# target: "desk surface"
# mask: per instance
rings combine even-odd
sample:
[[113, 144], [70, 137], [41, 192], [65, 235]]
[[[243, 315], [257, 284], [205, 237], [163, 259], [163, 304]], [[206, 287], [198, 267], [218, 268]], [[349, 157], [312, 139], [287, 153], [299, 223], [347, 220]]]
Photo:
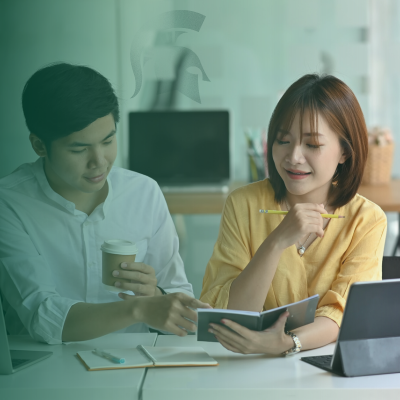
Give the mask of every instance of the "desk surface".
[[[246, 184], [245, 182], [235, 182], [230, 186], [229, 193], [166, 193], [164, 195], [171, 214], [221, 214], [223, 207], [228, 194], [237, 188]], [[400, 212], [400, 180], [392, 180], [388, 185], [364, 185], [359, 187], [359, 193], [377, 204], [386, 212]]]
[[145, 376], [145, 369], [128, 369], [112, 371], [88, 371], [75, 354], [79, 351], [92, 350], [96, 347], [101, 348], [133, 348], [140, 344], [153, 346], [157, 336], [154, 332], [153, 333], [113, 334], [89, 341], [72, 343], [65, 345], [49, 345], [35, 342], [28, 336], [19, 336], [10, 337], [9, 341], [11, 350], [19, 350], [17, 349], [52, 351], [52, 355], [48, 358], [11, 375], [0, 375], [0, 399], [25, 400], [109, 400], [113, 399], [124, 400], [132, 400], [139, 399], [139, 392]]
[[400, 398], [400, 374], [393, 374], [352, 378], [344, 378], [336, 376], [300, 361], [300, 356], [332, 354], [334, 350], [334, 344], [286, 358], [235, 354], [223, 348], [219, 343], [197, 342], [195, 336], [187, 336], [183, 338], [175, 336], [158, 336], [156, 346], [201, 346], [220, 363], [218, 367], [167, 368], [149, 369], [144, 384], [142, 391], [143, 400], [157, 400], [188, 399], [193, 400], [214, 399], [223, 400], [264, 399], [329, 400], [379, 399], [392, 400]]

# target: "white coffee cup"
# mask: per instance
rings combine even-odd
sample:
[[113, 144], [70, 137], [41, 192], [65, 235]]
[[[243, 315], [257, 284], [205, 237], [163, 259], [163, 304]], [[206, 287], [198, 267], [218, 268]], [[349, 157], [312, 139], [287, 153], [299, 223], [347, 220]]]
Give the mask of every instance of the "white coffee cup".
[[102, 253], [102, 284], [105, 289], [112, 292], [122, 292], [125, 290], [115, 287], [114, 285], [116, 281], [130, 281], [125, 279], [114, 277], [112, 274], [114, 270], [124, 271], [121, 267], [121, 263], [125, 262], [128, 263], [133, 263], [138, 252], [138, 249], [135, 243], [125, 240], [112, 239], [112, 240], [105, 240], [101, 247]]

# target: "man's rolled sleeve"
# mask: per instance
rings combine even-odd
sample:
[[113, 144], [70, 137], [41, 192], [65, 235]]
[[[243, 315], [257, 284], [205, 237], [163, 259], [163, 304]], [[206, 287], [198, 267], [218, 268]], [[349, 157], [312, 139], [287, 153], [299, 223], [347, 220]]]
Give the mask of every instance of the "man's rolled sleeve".
[[80, 301], [61, 297], [57, 295], [54, 295], [49, 297], [41, 303], [37, 311], [34, 315], [31, 325], [30, 334], [35, 340], [45, 342], [49, 344], [62, 344], [62, 333], [66, 317], [71, 307]]
[[61, 343], [64, 322], [71, 306], [79, 301], [61, 297], [57, 291], [52, 272], [46, 260], [39, 252], [37, 248], [25, 230], [24, 225], [14, 212], [4, 204], [0, 203], [0, 290], [5, 301], [14, 310], [6, 310], [6, 325], [9, 318], [15, 318], [17, 314], [25, 328], [34, 339], [48, 343]]
[[79, 301], [61, 297], [57, 292], [51, 281], [51, 274], [45, 260], [39, 255], [28, 257], [25, 255], [4, 258], [0, 260], [0, 280], [1, 284], [0, 289], [5, 299], [16, 312], [33, 339], [51, 344], [60, 344], [62, 341], [62, 332], [65, 320], [71, 306]]

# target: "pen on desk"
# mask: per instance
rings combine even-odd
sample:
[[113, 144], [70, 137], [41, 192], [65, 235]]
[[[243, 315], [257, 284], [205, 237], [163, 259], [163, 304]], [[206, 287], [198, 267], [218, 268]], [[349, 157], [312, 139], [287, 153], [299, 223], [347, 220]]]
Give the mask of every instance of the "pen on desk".
[[118, 357], [106, 352], [104, 352], [98, 349], [94, 349], [93, 352], [98, 355], [105, 358], [110, 360], [116, 363], [122, 364], [125, 363], [125, 359], [123, 358]]
[[[287, 211], [270, 210], [266, 210], [260, 209], [259, 212], [262, 213], [274, 214], [285, 215], [289, 212]], [[320, 215], [324, 218], [345, 218], [345, 216], [338, 215], [334, 214], [322, 214]]]

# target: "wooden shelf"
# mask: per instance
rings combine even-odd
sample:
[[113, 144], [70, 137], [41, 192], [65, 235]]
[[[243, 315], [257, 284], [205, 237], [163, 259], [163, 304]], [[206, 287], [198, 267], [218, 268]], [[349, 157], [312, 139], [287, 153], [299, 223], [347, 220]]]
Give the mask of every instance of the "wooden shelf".
[[383, 211], [388, 212], [400, 212], [400, 180], [392, 180], [389, 184], [381, 185], [364, 185], [360, 186], [358, 193], [363, 196], [372, 201], [381, 207]]
[[221, 214], [227, 197], [234, 190], [239, 187], [246, 185], [246, 182], [233, 182], [229, 187], [228, 193], [200, 193], [202, 192], [194, 193], [164, 193], [165, 198], [170, 212], [172, 214]]
[[[229, 193], [237, 188], [247, 184], [246, 182], [235, 182], [230, 185], [228, 193], [164, 193], [165, 198], [171, 214], [218, 214], [222, 213], [224, 204]], [[366, 185], [360, 186], [358, 193], [377, 204], [386, 212], [400, 212], [400, 180], [392, 180], [389, 184], [383, 185]]]

